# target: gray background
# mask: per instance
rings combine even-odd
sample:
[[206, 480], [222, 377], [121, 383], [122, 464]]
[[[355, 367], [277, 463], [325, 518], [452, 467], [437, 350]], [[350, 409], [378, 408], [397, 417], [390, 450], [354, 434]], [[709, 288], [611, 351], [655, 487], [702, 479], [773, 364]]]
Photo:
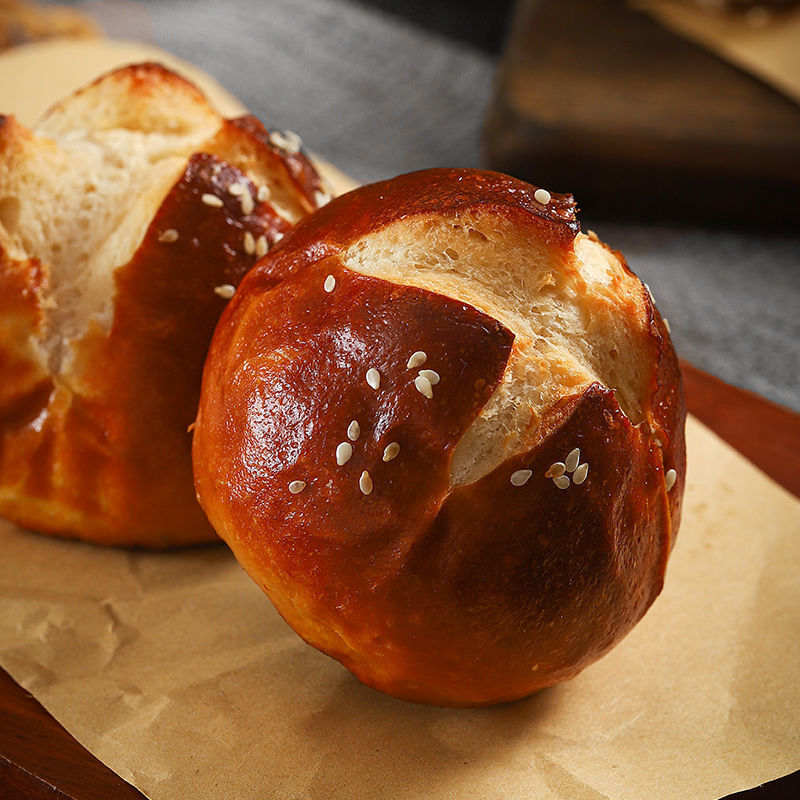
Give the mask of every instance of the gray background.
[[[138, 4], [111, 2], [80, 4], [93, 10], [111, 33], [128, 38], [148, 38], [209, 71], [271, 127], [288, 128], [301, 133], [307, 145], [362, 182], [430, 166], [480, 166], [479, 147], [483, 115], [489, 99], [498, 58], [497, 24], [486, 16], [486, 30], [482, 34], [480, 17], [471, 33], [447, 35], [435, 0], [430, 0], [430, 20], [423, 11], [415, 15], [417, 24], [375, 7], [412, 5], [346, 0], [153, 0]], [[781, 235], [745, 233], [717, 230], [582, 219], [583, 226], [594, 228], [602, 238], [625, 253], [633, 269], [649, 284], [663, 314], [669, 318], [679, 355], [724, 379], [800, 411], [800, 365], [797, 342], [800, 337], [800, 227]]]

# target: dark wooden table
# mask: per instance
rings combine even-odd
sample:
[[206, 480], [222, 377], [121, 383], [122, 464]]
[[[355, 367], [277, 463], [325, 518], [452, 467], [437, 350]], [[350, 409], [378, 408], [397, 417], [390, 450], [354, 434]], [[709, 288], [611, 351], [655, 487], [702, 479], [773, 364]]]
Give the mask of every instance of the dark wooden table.
[[[86, 750], [51, 717], [33, 697], [17, 685], [4, 671], [0, 670], [0, 797], [4, 800], [143, 800], [143, 795], [112, 772]], [[788, 490], [800, 497], [800, 415], [771, 403], [756, 395], [731, 386], [685, 363], [683, 364], [688, 406], [692, 413]], [[744, 800], [796, 800], [800, 795], [800, 771], [755, 789], [730, 796]]]

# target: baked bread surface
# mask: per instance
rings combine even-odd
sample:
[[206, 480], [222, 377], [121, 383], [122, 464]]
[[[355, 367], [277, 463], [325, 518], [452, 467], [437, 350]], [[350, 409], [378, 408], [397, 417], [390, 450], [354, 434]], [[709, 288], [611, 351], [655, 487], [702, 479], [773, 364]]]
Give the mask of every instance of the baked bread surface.
[[571, 196], [537, 200], [534, 187], [492, 172], [430, 169], [359, 189], [333, 201], [302, 223], [250, 272], [218, 324], [206, 364], [193, 450], [197, 494], [215, 529], [301, 637], [342, 662], [364, 683], [408, 700], [445, 705], [480, 705], [513, 700], [574, 675], [614, 645], [639, 620], [661, 590], [666, 563], [678, 526], [685, 468], [683, 392], [677, 361], [665, 326], [649, 294], [618, 253], [579, 231]]
[[203, 361], [217, 319], [229, 293], [260, 255], [317, 205], [322, 186], [304, 154], [277, 146], [262, 125], [252, 117], [222, 119], [193, 85], [157, 64], [141, 64], [114, 71], [52, 108], [32, 132], [9, 117], [0, 117], [0, 392], [0, 514], [26, 528], [108, 544], [164, 546], [212, 540], [216, 537], [194, 497], [188, 428], [195, 416]]

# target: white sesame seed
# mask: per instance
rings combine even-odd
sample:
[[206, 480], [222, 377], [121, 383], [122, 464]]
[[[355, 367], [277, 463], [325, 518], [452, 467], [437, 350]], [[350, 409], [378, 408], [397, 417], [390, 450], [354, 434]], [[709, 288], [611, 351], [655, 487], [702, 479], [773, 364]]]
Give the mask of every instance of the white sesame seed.
[[353, 453], [353, 446], [348, 442], [341, 442], [336, 449], [336, 461], [339, 466], [344, 465], [351, 457]]
[[521, 470], [518, 470], [512, 473], [510, 479], [511, 484], [517, 487], [525, 485], [532, 475], [532, 471], [528, 469]]
[[570, 478], [565, 475], [554, 477], [553, 481], [556, 486], [560, 489], [565, 489], [569, 487], [570, 483]]
[[222, 168], [222, 164], [216, 163], [212, 166], [212, 174], [217, 175], [221, 172]]
[[653, 304], [655, 304], [655, 299], [652, 291], [648, 284], [646, 282], [642, 282], [647, 291], [649, 295], [650, 299]]
[[326, 293], [330, 293], [335, 289], [336, 280], [333, 275], [328, 275], [324, 282], [323, 288]]
[[218, 208], [224, 206], [222, 199], [217, 196], [213, 194], [208, 193], [204, 193], [201, 197], [203, 203], [209, 206]]
[[376, 390], [380, 387], [381, 376], [378, 370], [374, 368], [370, 368], [366, 373], [366, 381], [370, 387]]
[[436, 371], [428, 369], [420, 370], [419, 375], [429, 380], [432, 386], [437, 385], [440, 381], [440, 376]]
[[551, 477], [553, 478], [561, 476], [566, 472], [566, 466], [563, 462], [557, 461], [552, 464], [549, 468], [546, 474], [547, 477]]
[[253, 211], [255, 206], [253, 198], [248, 189], [240, 198], [241, 209], [243, 215], [250, 215]]
[[588, 463], [583, 463], [578, 466], [575, 471], [573, 475], [573, 482], [577, 485], [581, 485], [585, 481], [588, 474]]
[[364, 495], [368, 495], [372, 492], [373, 488], [373, 482], [368, 472], [364, 470], [359, 478], [359, 487], [361, 491]]
[[273, 240], [273, 244], [276, 244], [283, 239], [285, 234], [280, 232], [274, 235]]
[[249, 231], [245, 231], [243, 239], [243, 245], [245, 253], [249, 255], [253, 255], [255, 251], [255, 240], [253, 234]]
[[544, 205], [548, 204], [551, 200], [551, 195], [549, 191], [542, 188], [540, 188], [535, 191], [534, 195], [534, 199], [541, 204]]
[[347, 430], [347, 434], [348, 438], [352, 441], [358, 440], [360, 433], [360, 425], [356, 420], [352, 420], [348, 426]]
[[663, 316], [663, 321], [667, 332], [671, 334], [671, 330], [669, 322], [667, 318]]
[[392, 460], [399, 454], [400, 450], [400, 445], [396, 442], [392, 442], [384, 448], [383, 459], [384, 462], [388, 462]]
[[330, 194], [323, 190], [319, 189], [314, 192], [314, 200], [317, 207], [321, 207], [329, 203], [332, 198]]
[[565, 460], [566, 471], [571, 473], [574, 472], [578, 465], [580, 460], [580, 449], [576, 447], [569, 453]]
[[415, 378], [414, 384], [417, 390], [422, 394], [429, 399], [432, 399], [433, 395], [432, 385], [429, 379], [420, 375]]
[[246, 191], [246, 187], [240, 183], [232, 183], [228, 188], [228, 192], [233, 196], [240, 196]]
[[215, 287], [214, 289], [214, 293], [223, 299], [230, 300], [234, 295], [236, 290], [234, 286], [230, 284], [223, 284]]
[[269, 187], [265, 185], [260, 185], [257, 191], [257, 200], [262, 203], [266, 201], [270, 198], [271, 193]]
[[410, 357], [407, 363], [407, 368], [412, 369], [423, 365], [427, 359], [427, 354], [423, 351], [415, 351]]
[[669, 469], [666, 473], [665, 478], [666, 490], [669, 491], [673, 488], [677, 479], [677, 473], [675, 469]]
[[270, 142], [275, 146], [290, 154], [298, 153], [302, 146], [302, 140], [297, 134], [289, 130], [284, 131], [272, 131], [269, 135]]
[[166, 243], [172, 243], [178, 240], [179, 234], [177, 230], [173, 228], [168, 228], [163, 231], [159, 234], [157, 238], [159, 242]]
[[262, 258], [267, 252], [269, 248], [266, 237], [265, 235], [261, 235], [256, 239], [255, 246], [255, 253], [258, 258]]
[[305, 481], [295, 480], [289, 483], [289, 491], [293, 494], [297, 494], [301, 492], [305, 489], [306, 485]]

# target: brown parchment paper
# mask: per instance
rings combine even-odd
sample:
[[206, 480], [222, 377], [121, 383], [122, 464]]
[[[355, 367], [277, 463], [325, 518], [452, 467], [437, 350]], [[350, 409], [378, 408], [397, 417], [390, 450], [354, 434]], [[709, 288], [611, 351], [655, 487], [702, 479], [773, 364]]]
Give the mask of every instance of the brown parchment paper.
[[704, 47], [761, 79], [796, 102], [800, 102], [800, 9], [771, 13], [763, 7], [757, 7], [746, 13], [723, 13], [721, 10], [668, 0], [631, 0], [631, 5], [650, 14], [664, 26]]
[[483, 710], [447, 710], [407, 704], [361, 686], [337, 663], [304, 644], [281, 619], [223, 546], [160, 554], [110, 550], [44, 538], [0, 524], [0, 664], [100, 759], [154, 800], [278, 798], [312, 800], [399, 798], [551, 798], [585, 800], [591, 798], [712, 799], [800, 769], [800, 504], [693, 419], [688, 426], [689, 466], [684, 519], [663, 593], [641, 623], [613, 652], [570, 682], [511, 705]]

